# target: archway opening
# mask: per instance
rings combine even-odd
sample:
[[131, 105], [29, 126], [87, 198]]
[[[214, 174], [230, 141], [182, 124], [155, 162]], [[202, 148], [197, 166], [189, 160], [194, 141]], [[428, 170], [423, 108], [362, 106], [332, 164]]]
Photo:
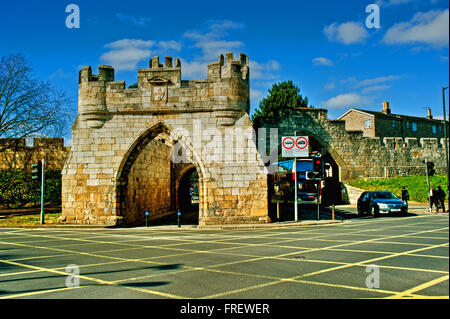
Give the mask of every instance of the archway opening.
[[[342, 200], [340, 177], [340, 168], [337, 160], [333, 157], [333, 153], [326, 142], [307, 132], [303, 132], [297, 131], [297, 136], [308, 136], [309, 143], [308, 158], [298, 158], [297, 167], [297, 190], [293, 174], [293, 158], [283, 158], [280, 144], [278, 163], [279, 168], [278, 172], [269, 176], [269, 215], [272, 220], [285, 221], [295, 219], [295, 191], [297, 191], [298, 213], [300, 219], [317, 219], [317, 200], [319, 200], [321, 206], [324, 207], [334, 204], [343, 204]], [[321, 157], [324, 164], [324, 174], [322, 181], [310, 180], [306, 178], [306, 171], [313, 171], [313, 159], [316, 157]]]
[[190, 224], [198, 225], [199, 219], [199, 186], [198, 173], [194, 166], [190, 166], [188, 170], [186, 170], [180, 178], [177, 186], [178, 210], [181, 214], [181, 223], [185, 225]]
[[[202, 175], [198, 168], [199, 164], [182, 157], [181, 163], [175, 163], [173, 149], [182, 154], [192, 154], [192, 148], [190, 153], [182, 151], [190, 147], [184, 143], [180, 143], [172, 138], [168, 127], [160, 123], [141, 134], [132, 145], [123, 160], [118, 173], [116, 195], [117, 214], [120, 221], [118, 226], [142, 226], [171, 225], [177, 223], [177, 212], [181, 209], [182, 214], [188, 214], [189, 223], [198, 225], [199, 219], [201, 185], [199, 181]], [[195, 202], [189, 201], [191, 188], [195, 190]], [[181, 220], [186, 220], [184, 215]]]

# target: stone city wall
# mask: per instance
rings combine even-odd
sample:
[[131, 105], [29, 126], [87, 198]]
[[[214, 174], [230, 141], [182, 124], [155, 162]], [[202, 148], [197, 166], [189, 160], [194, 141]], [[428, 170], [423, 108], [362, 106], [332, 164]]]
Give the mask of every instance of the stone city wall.
[[[445, 156], [444, 139], [430, 138], [401, 138], [395, 137], [375, 138], [363, 137], [363, 131], [347, 131], [343, 120], [327, 120], [327, 110], [311, 108], [298, 108], [296, 109], [283, 109], [279, 118], [259, 119], [255, 124], [255, 128], [266, 128], [266, 146], [269, 150], [270, 136], [270, 128], [277, 128], [279, 140], [282, 136], [293, 135], [296, 130], [297, 135], [307, 135], [316, 139], [321, 145], [333, 158], [339, 167], [341, 181], [345, 182], [361, 178], [389, 177], [414, 173], [425, 174], [424, 164], [422, 162], [426, 158], [435, 164], [436, 173], [445, 173]], [[258, 139], [264, 134], [260, 133]], [[419, 167], [423, 167], [422, 172]]]
[[[66, 159], [70, 151], [70, 147], [64, 146], [64, 138], [38, 138], [30, 139], [31, 144], [26, 143], [26, 138], [21, 139], [14, 139], [14, 143], [12, 147], [0, 153], [0, 169], [24, 169], [27, 171], [31, 171], [32, 164], [40, 160], [45, 159], [46, 170], [62, 170]], [[0, 149], [4, 145], [11, 145], [11, 139], [0, 139]]]

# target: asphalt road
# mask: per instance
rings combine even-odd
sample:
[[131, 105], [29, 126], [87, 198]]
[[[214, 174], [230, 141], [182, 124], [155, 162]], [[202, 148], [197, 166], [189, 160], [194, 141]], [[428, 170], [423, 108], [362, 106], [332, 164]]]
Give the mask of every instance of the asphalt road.
[[346, 221], [338, 224], [243, 230], [205, 230], [189, 228], [163, 228], [156, 226], [145, 228], [110, 229], [66, 228], [16, 229], [12, 228], [0, 229], [0, 299], [20, 298], [95, 299], [136, 298], [266, 299], [407, 298], [449, 298], [449, 225], [448, 214], [411, 214], [405, 217], [358, 218], [348, 210]]

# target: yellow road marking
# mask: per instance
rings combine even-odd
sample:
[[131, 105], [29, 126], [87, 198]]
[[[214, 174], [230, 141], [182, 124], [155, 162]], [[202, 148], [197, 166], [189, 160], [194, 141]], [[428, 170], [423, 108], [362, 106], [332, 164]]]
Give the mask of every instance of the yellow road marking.
[[[397, 256], [404, 255], [404, 253], [397, 253], [392, 255], [375, 258], [360, 262], [356, 263], [350, 263], [346, 265], [331, 268], [302, 275], [292, 277], [289, 279], [298, 279], [310, 276], [327, 272], [347, 268], [356, 265], [363, 265], [367, 263], [371, 263], [377, 261]], [[203, 298], [216, 298], [235, 293], [235, 291], [226, 292], [205, 297]], [[447, 244], [443, 244], [430, 247], [426, 247], [413, 250], [407, 252], [414, 252], [439, 247]], [[258, 286], [247, 287], [246, 290], [250, 290], [260, 288], [259, 284]], [[427, 231], [421, 231], [417, 233], [433, 232], [433, 230], [429, 230]], [[390, 236], [386, 238], [395, 237], [401, 237], [405, 235], [398, 235], [396, 236]], [[271, 285], [283, 282], [281, 281], [277, 282], [274, 282], [269, 285]], [[363, 242], [369, 242], [374, 240], [368, 240]], [[342, 246], [341, 244], [336, 246]], [[243, 292], [239, 290], [238, 292]], [[319, 250], [321, 249], [316, 249]]]
[[[0, 262], [16, 266], [38, 270], [44, 272], [48, 272], [65, 276], [71, 276], [86, 280], [95, 282], [102, 285], [109, 285], [118, 286], [113, 282], [99, 279], [87, 276], [81, 275], [77, 275], [63, 271], [35, 266], [13, 262], [6, 260], [1, 260], [0, 258]], [[184, 299], [184, 297], [152, 290], [125, 286], [120, 286], [125, 288], [137, 291], [169, 298]], [[31, 295], [35, 295], [39, 292], [33, 292], [29, 293], [19, 294], [21, 297]], [[0, 297], [0, 299], [4, 299], [15, 298], [18, 296], [16, 295], [12, 295], [8, 296]]]
[[393, 295], [387, 298], [390, 298], [395, 299], [405, 297], [403, 296], [408, 295], [418, 291], [423, 290], [427, 288], [447, 280], [449, 279], [449, 275], [444, 275], [446, 276], [443, 276], [425, 283], [410, 289], [404, 291]]

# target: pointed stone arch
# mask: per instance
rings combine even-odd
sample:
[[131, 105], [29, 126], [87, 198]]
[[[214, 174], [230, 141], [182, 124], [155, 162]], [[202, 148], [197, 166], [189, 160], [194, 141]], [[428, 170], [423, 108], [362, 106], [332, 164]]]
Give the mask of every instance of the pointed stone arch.
[[205, 168], [200, 157], [189, 139], [172, 126], [164, 121], [161, 120], [150, 125], [140, 132], [130, 145], [125, 153], [115, 174], [115, 182], [116, 213], [118, 217], [118, 224], [126, 223], [127, 211], [126, 199], [128, 188], [128, 175], [137, 158], [144, 148], [159, 135], [162, 133], [169, 135], [173, 143], [180, 143], [180, 147], [184, 149], [186, 158], [197, 171], [199, 178], [199, 197], [200, 201], [199, 208], [199, 218], [203, 217], [203, 212], [205, 200], [205, 183], [204, 185]]

